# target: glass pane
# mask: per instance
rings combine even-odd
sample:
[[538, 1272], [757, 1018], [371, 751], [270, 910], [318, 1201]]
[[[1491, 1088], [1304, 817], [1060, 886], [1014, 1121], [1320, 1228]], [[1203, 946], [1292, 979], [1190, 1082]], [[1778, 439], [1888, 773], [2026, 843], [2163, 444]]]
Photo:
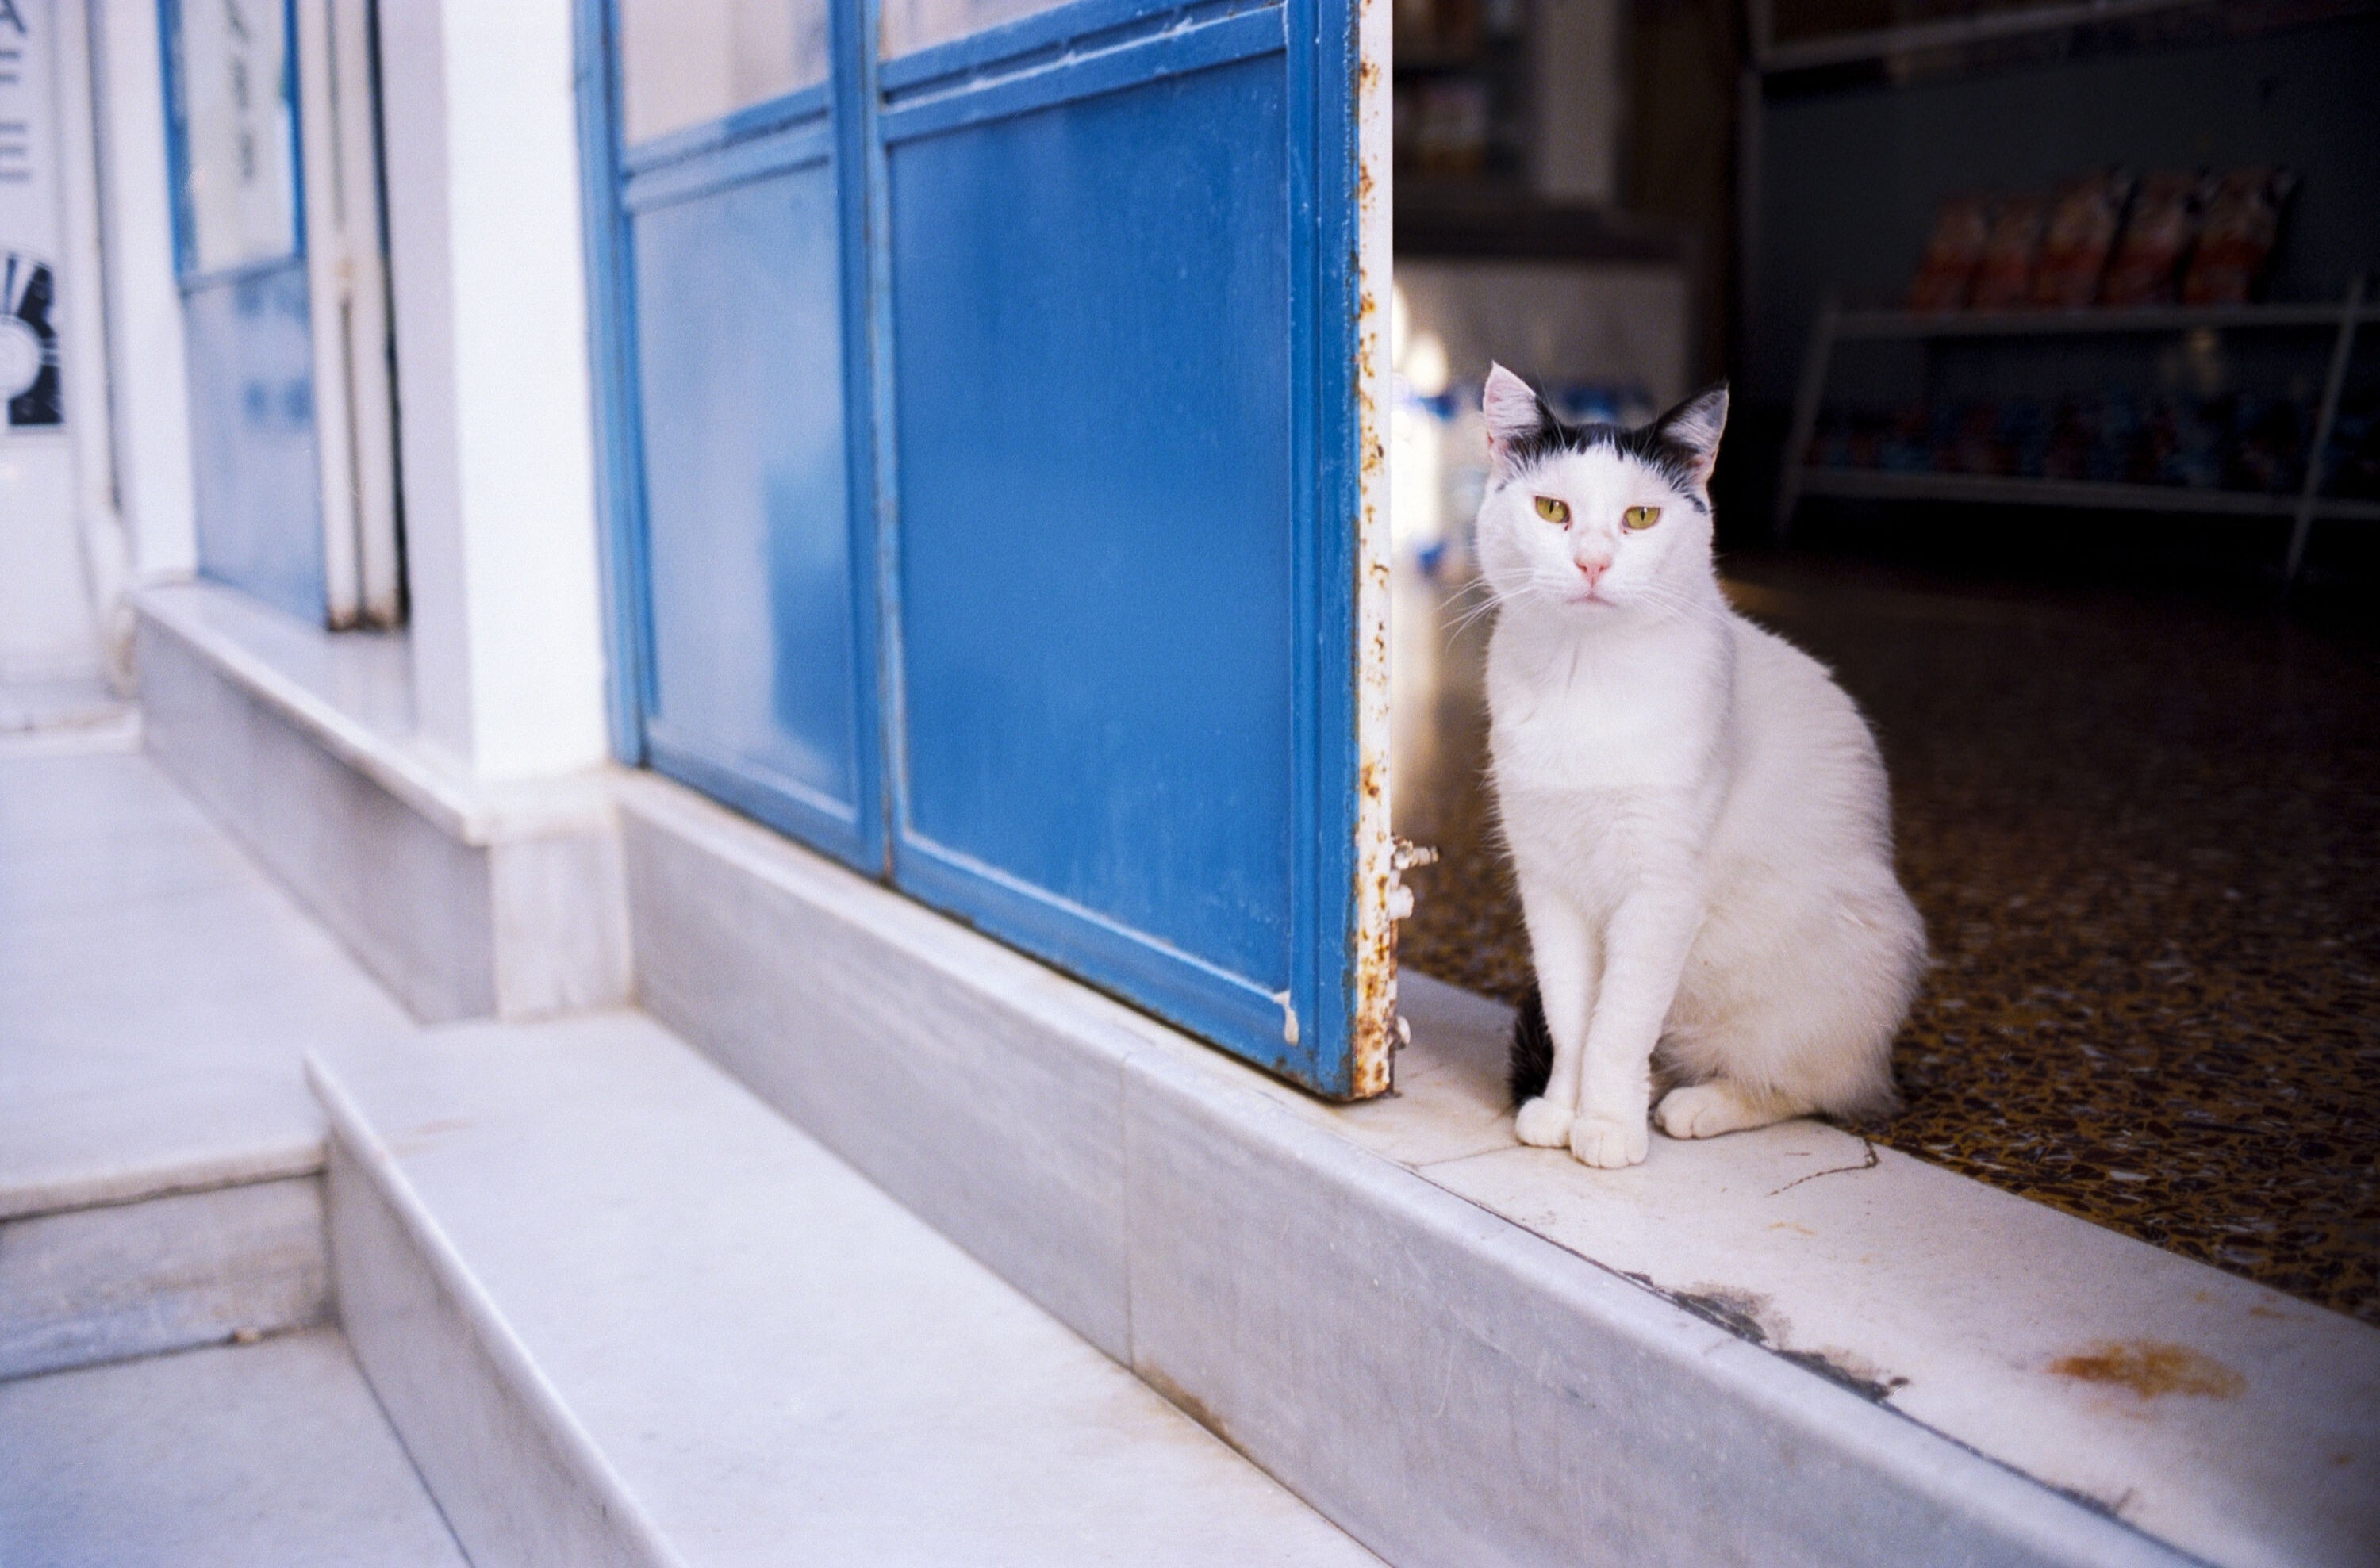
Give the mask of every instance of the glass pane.
[[285, 14], [281, 0], [188, 0], [177, 8], [176, 63], [183, 115], [191, 269], [201, 274], [295, 253], [295, 123], [287, 90]]
[[1068, 0], [882, 0], [881, 54], [887, 59], [967, 35], [1051, 8]]
[[620, 0], [625, 136], [630, 145], [722, 117], [737, 110], [824, 80], [829, 64], [827, 0]]
[[856, 801], [854, 650], [842, 397], [840, 302], [833, 171], [816, 165], [657, 209], [637, 218], [636, 254], [656, 704], [651, 734], [675, 751], [794, 783], [846, 806]]
[[324, 620], [324, 531], [321, 518], [307, 278], [303, 265], [294, 263], [196, 287], [185, 296], [191, 392], [190, 413], [198, 556], [201, 573], [318, 625]]

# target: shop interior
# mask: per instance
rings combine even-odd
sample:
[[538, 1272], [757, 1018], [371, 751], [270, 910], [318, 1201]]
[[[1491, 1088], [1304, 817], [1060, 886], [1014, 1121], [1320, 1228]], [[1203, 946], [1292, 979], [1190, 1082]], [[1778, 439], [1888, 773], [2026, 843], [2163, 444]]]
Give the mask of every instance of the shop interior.
[[2380, 189], [2369, 175], [2380, 132], [2380, 6], [2320, 0], [2060, 5], [2031, 0], [1398, 0], [1396, 14], [1395, 805], [1398, 833], [1439, 850], [1400, 939], [1406, 968], [1514, 1001], [1531, 986], [1525, 937], [1486, 787], [1480, 659], [1492, 621], [1469, 556], [1468, 524], [1486, 477], [1477, 391], [1491, 357], [1522, 371], [1570, 418], [1636, 422], [1720, 376], [1735, 396], [1715, 485], [1724, 583], [1735, 606], [1828, 662], [1870, 719], [1891, 775], [1900, 872], [1928, 923], [1935, 964], [1895, 1052], [1904, 1109], [1854, 1132], [2368, 1322], [2380, 1319], [2380, 654], [2367, 604], [2380, 570]]

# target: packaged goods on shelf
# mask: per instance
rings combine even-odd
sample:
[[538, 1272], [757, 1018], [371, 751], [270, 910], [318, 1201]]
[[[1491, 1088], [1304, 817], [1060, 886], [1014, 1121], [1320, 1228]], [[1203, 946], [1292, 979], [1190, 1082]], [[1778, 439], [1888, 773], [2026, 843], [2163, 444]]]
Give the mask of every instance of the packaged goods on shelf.
[[[1846, 411], [1829, 415], [1815, 430], [1807, 457], [1814, 466], [2136, 485], [2285, 494], [2302, 487], [2312, 411], [2297, 400], [2239, 394], [2200, 399], [2112, 389], [2062, 399], [1964, 399], [1890, 412]], [[2368, 460], [2380, 470], [2380, 452]]]
[[2098, 299], [2107, 306], [2134, 307], [2170, 304], [2177, 298], [2180, 267], [2197, 235], [2204, 177], [2196, 173], [2164, 172], [2149, 175], [2142, 181], [2119, 242], [2102, 281]]
[[2297, 182], [2294, 174], [2274, 166], [2237, 170], [2221, 176], [2212, 187], [2181, 286], [2181, 299], [2188, 305], [2239, 305], [2255, 297], [2278, 236], [2281, 215]]
[[2034, 194], [1960, 193], [1942, 201], [1907, 295], [1908, 308], [1924, 313], [1990, 308], [2242, 305], [2259, 296], [2297, 176], [2285, 169], [2260, 165], [2212, 177], [2204, 172], [2162, 171], [2137, 180], [2125, 170], [2112, 169], [2064, 181], [2052, 200]]
[[2052, 205], [2030, 296], [2034, 306], [2077, 309], [2095, 303], [2136, 183], [2129, 171], [2109, 170], [2064, 183]]
[[1949, 311], [1965, 307], [1991, 232], [1992, 209], [1989, 198], [1978, 192], [1950, 197], [1942, 203], [1909, 294], [1909, 308], [1921, 311]]
[[1971, 304], [1977, 309], [2005, 308], [2024, 304], [2029, 296], [2047, 217], [2047, 203], [2037, 194], [2015, 194], [1998, 200], [1971, 296]]

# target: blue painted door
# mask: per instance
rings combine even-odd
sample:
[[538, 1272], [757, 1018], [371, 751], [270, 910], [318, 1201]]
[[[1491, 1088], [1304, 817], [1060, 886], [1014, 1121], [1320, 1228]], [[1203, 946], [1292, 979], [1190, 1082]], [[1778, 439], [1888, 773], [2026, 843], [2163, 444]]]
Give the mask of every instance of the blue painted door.
[[[1363, 790], [1354, 18], [1338, 0], [1169, 4], [1140, 0], [888, 0], [886, 6], [706, 0], [702, 25], [656, 0], [589, 0], [586, 30], [597, 285], [608, 384], [625, 751], [1281, 1074], [1338, 1096], [1386, 1087], [1384, 882]], [[654, 111], [664, 84], [726, 79], [699, 66], [716, 35], [753, 44], [791, 15], [808, 75]]]
[[162, 0], [161, 17], [165, 59], [177, 271], [184, 306], [189, 370], [199, 564], [201, 572], [307, 620], [321, 622], [326, 612], [313, 369], [294, 75], [294, 16], [285, 0]]
[[625, 423], [613, 441], [612, 489], [633, 513], [627, 537], [631, 708], [625, 722], [650, 765], [866, 869], [882, 860], [868, 489], [845, 415], [846, 387], [864, 373], [846, 317], [843, 205], [860, 190], [838, 135], [851, 116], [830, 80], [825, 0], [623, 0], [613, 16], [599, 16], [611, 109], [589, 161], [613, 163], [595, 269], [614, 339], [608, 377]]

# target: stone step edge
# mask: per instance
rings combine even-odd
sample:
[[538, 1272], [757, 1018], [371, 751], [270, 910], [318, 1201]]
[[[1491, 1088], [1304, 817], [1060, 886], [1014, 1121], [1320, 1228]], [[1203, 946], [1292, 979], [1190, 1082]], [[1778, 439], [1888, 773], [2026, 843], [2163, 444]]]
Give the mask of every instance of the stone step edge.
[[[611, 821], [606, 769], [511, 785], [477, 781], [406, 737], [384, 733], [275, 665], [239, 630], [275, 615], [223, 585], [192, 581], [138, 588], [130, 600], [139, 621], [164, 634], [271, 710], [332, 758], [363, 776], [463, 844], [481, 848], [504, 840], [607, 829]], [[340, 634], [293, 626], [272, 628], [294, 637], [334, 638]]]
[[[683, 1560], [526, 1350], [499, 1307], [475, 1276], [468, 1261], [405, 1177], [396, 1159], [332, 1069], [310, 1052], [305, 1062], [306, 1080], [326, 1112], [334, 1156], [346, 1155], [394, 1217], [431, 1275], [431, 1282], [458, 1313], [481, 1357], [539, 1428], [559, 1461], [597, 1498], [603, 1518], [647, 1562], [676, 1566]], [[409, 1452], [415, 1448], [388, 1396], [381, 1401]], [[448, 1507], [430, 1472], [422, 1478], [443, 1508]], [[358, 1361], [370, 1381], [373, 1369], [358, 1346]], [[334, 1285], [339, 1267], [333, 1258]]]
[[292, 1177], [321, 1176], [326, 1158], [325, 1140], [317, 1135], [308, 1140], [128, 1171], [42, 1179], [0, 1191], [0, 1224], [94, 1209], [108, 1208]]
[[305, 1168], [203, 1185], [186, 1185], [129, 1199], [0, 1219], [0, 1383], [275, 1335], [328, 1323], [333, 1317], [321, 1150]]

